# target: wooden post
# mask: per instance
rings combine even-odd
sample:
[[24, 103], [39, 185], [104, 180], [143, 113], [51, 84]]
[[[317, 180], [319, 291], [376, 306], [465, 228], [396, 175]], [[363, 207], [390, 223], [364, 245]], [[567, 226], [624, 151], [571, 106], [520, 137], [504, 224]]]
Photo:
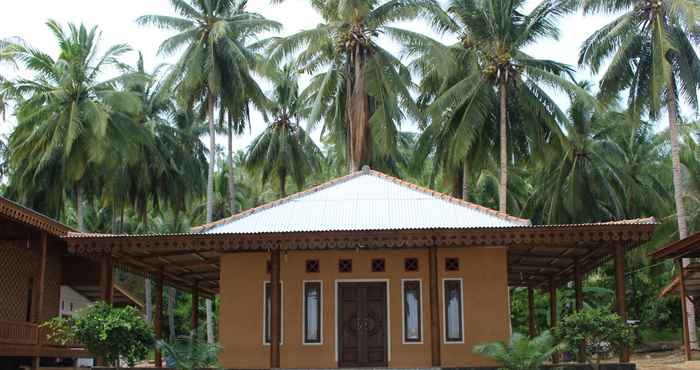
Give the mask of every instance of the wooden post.
[[[553, 330], [557, 325], [558, 316], [557, 303], [557, 291], [553, 279], [550, 279], [549, 287], [550, 319], [550, 329]], [[559, 363], [559, 354], [555, 353], [552, 357], [552, 363]]]
[[47, 261], [48, 237], [47, 233], [43, 232], [41, 233], [40, 252], [40, 264], [38, 270], [38, 284], [36, 316], [36, 322], [40, 323], [44, 321], [43, 312], [44, 305], [45, 287], [46, 273]]
[[[156, 288], [154, 324], [154, 329], [156, 341], [162, 339], [162, 324], [163, 302], [163, 270], [161, 266], [161, 269], [158, 273], [156, 280]], [[162, 368], [162, 354], [160, 350], [156, 348], [155, 353], [155, 368]]]
[[676, 262], [679, 272], [680, 298], [682, 310], [683, 332], [683, 344], [686, 361], [692, 361], [692, 354], [690, 344], [689, 328], [688, 324], [687, 315], [687, 306], [688, 305], [684, 304], [687, 297], [684, 273], [684, 269], [682, 259], [677, 259]]
[[270, 359], [270, 368], [280, 368], [280, 354], [281, 320], [280, 268], [280, 253], [278, 249], [276, 249], [271, 252], [271, 321], [270, 325], [271, 332]]
[[199, 323], [198, 309], [199, 305], [199, 282], [195, 281], [192, 291], [191, 316], [191, 330], [196, 333], [198, 331]]
[[100, 261], [100, 283], [102, 292], [101, 293], [101, 299], [106, 303], [110, 305], [113, 303], [113, 263], [111, 255], [105, 255]]
[[576, 311], [581, 311], [583, 308], [583, 277], [578, 258], [574, 262], [575, 277], [574, 281], [575, 289], [575, 305]]
[[530, 338], [534, 338], [536, 335], [536, 324], [535, 320], [534, 299], [534, 290], [532, 287], [528, 287], [528, 314], [529, 334]]
[[432, 366], [437, 368], [441, 366], [441, 344], [440, 323], [439, 292], [437, 266], [437, 247], [433, 246], [429, 250], [429, 272], [430, 314], [431, 336], [431, 356]]
[[[614, 254], [615, 272], [615, 276], [616, 304], [617, 312], [621, 319], [625, 322], [627, 321], [627, 314], [625, 296], [625, 251], [623, 245], [616, 245]], [[620, 363], [628, 363], [630, 358], [629, 348], [624, 347], [621, 351], [620, 356]]]

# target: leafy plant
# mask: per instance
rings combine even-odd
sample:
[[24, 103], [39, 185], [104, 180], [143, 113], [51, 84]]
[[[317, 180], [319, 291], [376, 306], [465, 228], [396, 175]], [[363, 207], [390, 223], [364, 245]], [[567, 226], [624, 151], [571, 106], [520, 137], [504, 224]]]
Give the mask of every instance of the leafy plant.
[[586, 309], [565, 317], [555, 330], [556, 337], [567, 344], [578, 353], [580, 359], [589, 360], [594, 354], [599, 362], [601, 356], [613, 350], [618, 350], [633, 343], [634, 337], [633, 329], [616, 314], [600, 309]]
[[152, 328], [142, 319], [138, 311], [132, 307], [115, 308], [103, 302], [98, 302], [82, 310], [78, 311], [74, 317], [69, 319], [57, 317], [43, 324], [50, 331], [48, 338], [63, 344], [76, 340], [85, 345], [89, 352], [104, 359], [119, 369], [121, 359], [125, 361], [129, 366], [133, 367], [137, 361], [145, 359], [150, 349], [154, 344], [154, 337]]
[[514, 334], [508, 343], [502, 342], [493, 342], [478, 345], [474, 347], [474, 353], [483, 355], [500, 363], [504, 369], [515, 370], [538, 370], [542, 368], [542, 364], [551, 358], [554, 353], [564, 350], [565, 346], [557, 342], [555, 338], [548, 330], [536, 337], [531, 339], [524, 335], [517, 333]]
[[180, 370], [192, 370], [206, 368], [211, 368], [217, 366], [217, 356], [221, 349], [220, 345], [216, 343], [207, 343], [203, 329], [197, 332], [193, 332], [188, 335], [180, 336], [170, 343], [166, 341], [159, 340], [156, 345], [162, 350], [165, 355], [168, 365]]

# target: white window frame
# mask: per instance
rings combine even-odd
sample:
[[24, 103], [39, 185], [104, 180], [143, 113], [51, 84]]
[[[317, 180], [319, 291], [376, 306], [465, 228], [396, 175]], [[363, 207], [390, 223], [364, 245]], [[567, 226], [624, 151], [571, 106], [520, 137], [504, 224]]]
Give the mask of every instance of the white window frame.
[[[302, 328], [301, 332], [302, 336], [302, 344], [305, 346], [319, 346], [323, 345], [324, 339], [324, 299], [325, 297], [323, 281], [321, 280], [303, 280], [302, 298], [301, 302], [302, 308]], [[306, 342], [306, 293], [307, 283], [319, 283], [320, 285], [319, 311], [320, 315], [319, 330], [319, 342]]]
[[[408, 345], [419, 344], [424, 344], [424, 322], [423, 318], [424, 314], [423, 299], [423, 289], [422, 279], [418, 278], [405, 278], [401, 280], [401, 292], [402, 302], [401, 306], [402, 318], [402, 344]], [[406, 304], [405, 297], [405, 281], [418, 282], [419, 292], [419, 307], [420, 313], [419, 317], [420, 335], [420, 341], [406, 341], [406, 331], [405, 304]]]
[[[441, 294], [442, 298], [442, 308], [443, 312], [441, 313], [442, 319], [442, 325], [443, 331], [442, 335], [444, 344], [464, 344], [466, 335], [464, 328], [464, 308], [465, 304], [464, 297], [464, 291], [463, 280], [460, 276], [460, 278], [443, 278], [442, 281]], [[461, 327], [461, 340], [459, 341], [447, 340], [447, 321], [445, 295], [445, 283], [448, 281], [459, 281], [459, 289], [461, 296], [461, 302], [460, 309], [461, 321], [460, 319]]]
[[[262, 344], [265, 346], [269, 346], [272, 344], [266, 341], [267, 322], [266, 307], [266, 287], [270, 282], [270, 280], [264, 280], [262, 286]], [[281, 305], [280, 314], [280, 345], [284, 345], [284, 288], [283, 290], [284, 282], [280, 280], [280, 307]]]

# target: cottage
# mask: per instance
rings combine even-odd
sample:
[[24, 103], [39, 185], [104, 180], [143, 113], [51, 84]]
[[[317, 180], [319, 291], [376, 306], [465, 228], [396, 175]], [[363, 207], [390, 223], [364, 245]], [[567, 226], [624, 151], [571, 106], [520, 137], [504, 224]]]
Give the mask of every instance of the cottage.
[[[593, 224], [533, 226], [529, 221], [444, 195], [366, 168], [360, 171], [271, 203], [195, 229], [189, 234], [161, 235], [109, 235], [71, 234], [66, 238], [71, 253], [100, 255], [124, 267], [152, 274], [161, 287], [169, 282], [199, 295], [220, 295], [219, 338], [223, 348], [219, 361], [225, 369], [280, 368], [386, 367], [395, 368], [472, 367], [494, 366], [489, 361], [472, 353], [472, 347], [478, 343], [507, 339], [510, 334], [509, 287], [528, 287], [531, 298], [537, 288], [546, 291], [556, 303], [556, 289], [574, 280], [578, 307], [582, 304], [581, 283], [583, 274], [613, 258], [616, 266], [618, 311], [624, 316], [624, 253], [652, 237], [654, 219], [635, 220]], [[552, 304], [553, 325], [557, 320], [556, 304]], [[536, 331], [531, 312], [530, 331]], [[199, 320], [193, 316], [193, 327]]]

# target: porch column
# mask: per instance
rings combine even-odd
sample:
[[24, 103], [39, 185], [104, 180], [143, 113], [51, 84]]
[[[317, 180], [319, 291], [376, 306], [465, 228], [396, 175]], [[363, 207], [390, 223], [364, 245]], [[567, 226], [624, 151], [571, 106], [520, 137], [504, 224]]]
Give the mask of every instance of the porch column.
[[437, 247], [433, 246], [429, 248], [429, 270], [430, 314], [431, 336], [431, 359], [433, 367], [441, 367], [441, 344], [439, 308], [439, 294], [437, 266]]
[[42, 323], [44, 318], [43, 317], [44, 300], [45, 292], [46, 269], [47, 261], [48, 237], [47, 233], [43, 232], [41, 233], [40, 248], [40, 262], [37, 274], [38, 284], [37, 300], [36, 317], [35, 321], [38, 323]]
[[280, 253], [278, 248], [271, 251], [271, 321], [270, 325], [271, 333], [270, 356], [270, 368], [280, 368], [280, 354], [281, 320], [280, 270]]
[[197, 333], [199, 325], [198, 306], [199, 308], [199, 282], [195, 281], [192, 289], [191, 318], [191, 330]]
[[536, 325], [535, 321], [534, 302], [534, 290], [532, 287], [528, 287], [528, 314], [529, 334], [530, 338], [534, 338], [536, 335]]
[[[550, 319], [550, 329], [553, 330], [557, 325], [558, 314], [557, 307], [557, 291], [553, 279], [550, 279], [549, 287]], [[552, 363], [559, 363], [559, 354], [555, 353], [552, 357]]]
[[[582, 288], [583, 278], [579, 259], [577, 257], [574, 262], [574, 277], [575, 299], [575, 308], [577, 312], [581, 311], [583, 308], [583, 292]], [[585, 361], [585, 359], [583, 355], [585, 350], [585, 343], [580, 343], [577, 359], [581, 363]]]
[[111, 255], [105, 255], [100, 261], [100, 278], [101, 294], [101, 298], [106, 304], [112, 305], [113, 301], [113, 263]]
[[676, 262], [678, 268], [679, 274], [680, 298], [682, 310], [683, 332], [683, 345], [685, 356], [686, 361], [692, 361], [692, 354], [690, 344], [690, 340], [688, 323], [687, 316], [687, 305], [684, 303], [687, 298], [686, 288], [685, 284], [684, 269], [682, 259], [677, 259]]
[[[615, 272], [616, 304], [617, 312], [621, 319], [625, 322], [627, 321], [627, 314], [625, 298], [625, 259], [624, 261], [625, 254], [624, 245], [616, 245], [614, 254]], [[620, 355], [620, 362], [624, 363], [629, 362], [630, 357], [629, 348], [622, 348]]]
[[[162, 324], [163, 302], [163, 271], [161, 266], [161, 269], [158, 273], [156, 279], [155, 306], [154, 325], [155, 339], [159, 341], [162, 337]], [[155, 351], [155, 368], [162, 368], [162, 354], [160, 350], [156, 348]]]

